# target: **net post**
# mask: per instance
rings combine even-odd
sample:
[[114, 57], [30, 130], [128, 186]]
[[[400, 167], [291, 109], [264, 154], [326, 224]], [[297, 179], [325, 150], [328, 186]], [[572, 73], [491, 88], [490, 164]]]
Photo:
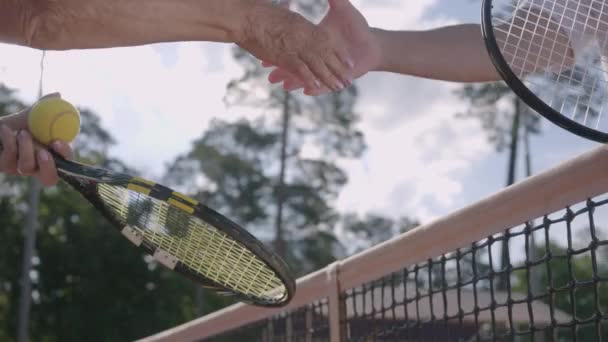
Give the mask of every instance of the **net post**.
[[286, 342], [293, 342], [293, 324], [292, 315], [287, 315], [285, 322], [286, 336]]
[[270, 318], [267, 323], [266, 329], [267, 331], [267, 337], [269, 342], [274, 341], [274, 327], [273, 320], [274, 319]]
[[266, 326], [262, 328], [262, 332], [261, 341], [263, 342], [267, 342], [269, 341], [268, 336], [268, 330]]
[[305, 338], [305, 342], [312, 342], [313, 334], [313, 313], [312, 309], [308, 306], [306, 306], [305, 311], [305, 323], [306, 329]]
[[328, 300], [329, 327], [330, 329], [330, 342], [341, 342], [345, 341], [343, 332], [340, 323], [343, 317], [344, 310], [342, 308], [340, 297], [341, 289], [339, 279], [339, 262], [336, 262], [327, 267], [327, 270]]

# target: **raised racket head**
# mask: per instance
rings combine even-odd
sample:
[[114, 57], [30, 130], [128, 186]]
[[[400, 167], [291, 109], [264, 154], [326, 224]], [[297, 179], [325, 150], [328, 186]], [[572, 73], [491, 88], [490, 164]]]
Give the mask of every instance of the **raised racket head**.
[[130, 241], [155, 258], [158, 262], [203, 286], [225, 295], [234, 296], [243, 301], [260, 306], [282, 306], [287, 304], [295, 293], [295, 283], [285, 263], [246, 230], [222, 215], [195, 200], [159, 184], [143, 179], [65, 160], [53, 154], [62, 179], [74, 187]]
[[588, 139], [600, 142], [608, 142], [608, 94], [607, 90], [608, 26], [608, 5], [599, 0], [484, 0], [482, 8], [482, 30], [489, 54], [499, 73], [514, 92], [530, 107], [559, 126]]

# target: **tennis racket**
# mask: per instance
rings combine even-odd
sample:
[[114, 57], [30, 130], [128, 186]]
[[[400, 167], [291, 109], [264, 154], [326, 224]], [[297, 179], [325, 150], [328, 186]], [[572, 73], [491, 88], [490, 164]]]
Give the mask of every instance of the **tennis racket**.
[[603, 0], [484, 0], [482, 7], [482, 30], [486, 46], [493, 63], [505, 82], [527, 105], [552, 122], [567, 130], [584, 138], [603, 143], [608, 142], [608, 120], [606, 116], [608, 96], [607, 90], [608, 34], [608, 4]]
[[242, 227], [220, 214], [195, 200], [159, 184], [140, 178], [66, 160], [51, 150], [61, 178], [79, 192], [117, 229], [133, 244], [152, 256], [162, 265], [194, 281], [204, 287], [255, 305], [272, 307], [285, 306], [295, 294], [295, 284], [286, 264], [282, 260]]

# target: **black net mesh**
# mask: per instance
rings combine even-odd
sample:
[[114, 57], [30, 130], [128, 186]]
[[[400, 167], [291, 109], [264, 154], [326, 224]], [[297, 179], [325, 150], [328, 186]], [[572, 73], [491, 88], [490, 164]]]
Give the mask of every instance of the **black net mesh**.
[[[546, 216], [510, 230], [504, 234], [493, 236], [473, 244], [468, 248], [455, 251], [411, 267], [343, 293], [342, 297], [344, 314], [341, 321], [342, 330], [348, 341], [582, 341], [598, 341], [608, 338], [608, 243], [606, 231], [600, 224], [608, 217], [608, 199], [596, 199]], [[506, 256], [505, 262], [501, 261], [501, 254]], [[506, 246], [506, 254], [500, 252]]]

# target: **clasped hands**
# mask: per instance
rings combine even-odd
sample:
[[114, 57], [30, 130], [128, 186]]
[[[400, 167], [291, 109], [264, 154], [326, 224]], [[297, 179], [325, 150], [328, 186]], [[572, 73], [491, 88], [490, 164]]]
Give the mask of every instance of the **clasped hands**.
[[269, 81], [274, 84], [282, 83], [283, 88], [289, 92], [303, 88], [306, 95], [316, 96], [339, 90], [349, 86], [354, 80], [372, 70], [377, 69], [381, 62], [381, 51], [378, 40], [374, 35], [374, 30], [370, 28], [365, 18], [348, 0], [329, 0], [329, 10], [321, 22], [316, 27], [307, 22], [300, 23], [293, 21], [284, 27], [277, 25], [276, 32], [259, 34], [269, 39], [273, 39], [273, 43], [284, 47], [269, 48], [265, 51], [285, 51], [285, 53], [277, 55], [266, 54], [262, 51], [250, 48], [246, 45], [242, 46], [261, 60], [264, 66], [274, 68], [269, 76]]

